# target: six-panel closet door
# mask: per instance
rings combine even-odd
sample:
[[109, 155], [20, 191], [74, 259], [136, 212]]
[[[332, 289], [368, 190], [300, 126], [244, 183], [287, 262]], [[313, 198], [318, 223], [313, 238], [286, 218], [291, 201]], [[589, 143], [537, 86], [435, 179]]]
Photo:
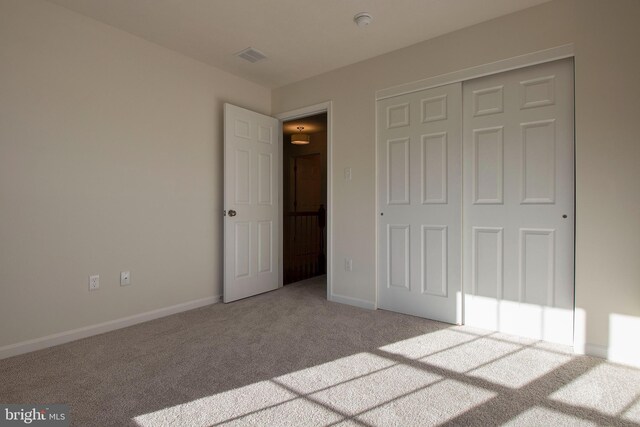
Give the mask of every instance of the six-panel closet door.
[[449, 85], [382, 100], [378, 102], [378, 284], [378, 304], [380, 308], [452, 323], [461, 323], [462, 314], [461, 273], [461, 168], [462, 148], [461, 131], [462, 91], [460, 83]]
[[492, 330], [568, 344], [573, 342], [574, 281], [574, 193], [573, 62], [569, 59], [534, 66], [380, 100], [377, 104], [378, 154], [378, 304], [380, 308], [452, 323], [461, 323]]
[[567, 344], [573, 344], [574, 274], [574, 187], [573, 62], [569, 59], [526, 68], [468, 81], [463, 84], [464, 110], [464, 192], [463, 213], [465, 324], [508, 333]]

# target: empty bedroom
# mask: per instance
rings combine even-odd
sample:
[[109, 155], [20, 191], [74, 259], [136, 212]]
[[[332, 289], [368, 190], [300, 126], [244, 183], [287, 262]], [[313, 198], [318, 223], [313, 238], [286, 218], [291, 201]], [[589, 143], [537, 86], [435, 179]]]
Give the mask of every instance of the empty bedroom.
[[636, 0], [236, 0], [0, 0], [0, 426], [470, 426], [640, 426], [640, 143], [634, 123], [640, 115], [640, 2]]

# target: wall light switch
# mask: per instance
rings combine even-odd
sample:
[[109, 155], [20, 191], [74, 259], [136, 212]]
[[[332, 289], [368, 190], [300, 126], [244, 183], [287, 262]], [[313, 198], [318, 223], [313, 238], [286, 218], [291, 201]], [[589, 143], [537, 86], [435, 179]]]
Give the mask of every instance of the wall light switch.
[[345, 271], [349, 272], [352, 271], [353, 267], [353, 263], [352, 259], [345, 258]]
[[345, 181], [351, 181], [352, 179], [352, 169], [349, 167], [348, 167], [344, 169], [344, 177]]
[[120, 285], [123, 286], [127, 286], [131, 284], [131, 278], [129, 270], [124, 272], [121, 272], [120, 279]]

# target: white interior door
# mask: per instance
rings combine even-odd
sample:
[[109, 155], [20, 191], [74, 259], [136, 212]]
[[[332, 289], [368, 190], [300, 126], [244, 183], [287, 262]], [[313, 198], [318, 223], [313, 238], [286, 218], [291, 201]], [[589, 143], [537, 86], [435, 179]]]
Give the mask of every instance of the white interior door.
[[461, 235], [462, 92], [460, 83], [449, 85], [381, 100], [377, 102], [378, 145], [378, 304], [381, 308], [456, 324], [461, 323], [461, 274], [462, 270]]
[[574, 183], [573, 60], [563, 60], [468, 81], [463, 84], [464, 110], [464, 239], [465, 323], [478, 327], [567, 344], [573, 343], [574, 273]]
[[228, 302], [276, 289], [279, 285], [279, 251], [278, 247], [279, 225], [279, 190], [277, 174], [280, 170], [278, 150], [279, 123], [277, 119], [229, 104], [224, 104], [224, 206], [226, 213], [224, 220], [224, 272], [223, 301]]

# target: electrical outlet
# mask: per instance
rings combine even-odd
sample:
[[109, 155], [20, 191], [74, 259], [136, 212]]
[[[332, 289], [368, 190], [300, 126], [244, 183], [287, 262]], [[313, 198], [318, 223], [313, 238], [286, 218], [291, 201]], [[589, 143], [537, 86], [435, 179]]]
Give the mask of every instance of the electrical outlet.
[[120, 285], [123, 286], [127, 286], [131, 284], [131, 278], [130, 273], [129, 271], [125, 271], [120, 273]]
[[91, 275], [93, 276], [89, 276], [89, 290], [91, 291], [98, 290], [99, 288], [99, 275]]
[[345, 271], [349, 272], [352, 271], [353, 267], [353, 263], [352, 259], [345, 259]]

